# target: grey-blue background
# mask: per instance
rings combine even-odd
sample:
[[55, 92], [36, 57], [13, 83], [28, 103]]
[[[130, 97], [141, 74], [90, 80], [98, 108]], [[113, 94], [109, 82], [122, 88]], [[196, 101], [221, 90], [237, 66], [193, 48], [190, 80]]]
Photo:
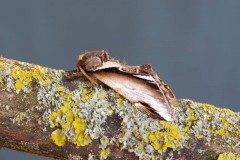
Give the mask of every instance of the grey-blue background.
[[[213, 1], [205, 0], [198, 1], [190, 0], [175, 1], [171, 0], [160, 1], [160, 0], [139, 1], [119, 0], [121, 1], [106, 0], [102, 1], [96, 0], [92, 1], [66, 0], [0, 0], [0, 55], [5, 57], [61, 69], [71, 69], [75, 67], [76, 61], [79, 53], [86, 51], [100, 49], [108, 49], [113, 57], [124, 60], [133, 65], [146, 63], [151, 64], [160, 77], [172, 88], [178, 98], [186, 98], [209, 103], [222, 107], [228, 107], [235, 111], [240, 111], [240, 101], [239, 97], [240, 89], [239, 85], [240, 79], [240, 64], [239, 60], [240, 56], [240, 1], [236, 1], [232, 0], [228, 1], [222, 0]], [[0, 159], [12, 159], [16, 156], [19, 160], [34, 159], [47, 159], [23, 153], [1, 150], [0, 153]]]

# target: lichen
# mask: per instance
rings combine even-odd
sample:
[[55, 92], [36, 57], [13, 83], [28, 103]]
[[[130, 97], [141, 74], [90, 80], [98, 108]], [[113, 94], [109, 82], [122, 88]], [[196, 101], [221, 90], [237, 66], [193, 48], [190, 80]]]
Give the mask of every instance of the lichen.
[[88, 156], [88, 160], [95, 160], [96, 159], [94, 155], [90, 153]]
[[217, 160], [240, 160], [240, 155], [239, 154], [235, 154], [231, 152], [227, 153], [222, 153], [219, 155]]
[[101, 151], [100, 155], [101, 159], [106, 159], [110, 153], [110, 149], [108, 148], [106, 149]]
[[[5, 87], [7, 91], [19, 94], [20, 92], [29, 93], [34, 89], [37, 93], [38, 104], [36, 106], [37, 110], [44, 112], [42, 116], [43, 130], [46, 131], [50, 128], [55, 129], [51, 134], [51, 138], [57, 146], [62, 146], [67, 143], [73, 143], [77, 147], [89, 145], [95, 138], [100, 140], [99, 146], [101, 150], [98, 156], [103, 159], [108, 157], [110, 153], [110, 146], [114, 143], [121, 143], [122, 148], [130, 152], [134, 152], [140, 159], [161, 159], [162, 154], [167, 150], [171, 153], [183, 147], [188, 147], [188, 140], [191, 135], [195, 135], [200, 139], [204, 141], [206, 145], [212, 143], [217, 143], [219, 137], [225, 140], [227, 146], [232, 148], [239, 147], [240, 125], [240, 115], [229, 110], [225, 109], [219, 109], [211, 105], [198, 103], [187, 100], [183, 100], [184, 107], [178, 106], [175, 109], [175, 113], [174, 122], [166, 122], [151, 118], [137, 110], [134, 105], [130, 103], [120, 95], [112, 90], [101, 86], [93, 86], [88, 82], [76, 80], [73, 83], [80, 89], [70, 90], [63, 85], [62, 80], [66, 73], [62, 71], [54, 71], [38, 66], [33, 66], [28, 64], [20, 67], [15, 65], [0, 62], [0, 83], [1, 87]], [[121, 126], [122, 125], [120, 133], [109, 138], [104, 135], [105, 131], [102, 124], [106, 122], [107, 117], [113, 114], [116, 114], [122, 118]], [[17, 122], [23, 125], [27, 122], [31, 111], [23, 110], [15, 115], [12, 122]], [[89, 154], [89, 159], [94, 159], [96, 155]], [[168, 159], [172, 159], [172, 155], [169, 155]]]
[[194, 102], [185, 99], [185, 104], [187, 109], [184, 111], [179, 107], [177, 112], [180, 114], [176, 121], [181, 129], [188, 135], [194, 134], [198, 139], [204, 140], [205, 144], [209, 145], [212, 143], [218, 143], [219, 139], [223, 139], [225, 142], [223, 147], [234, 148], [239, 144], [240, 140], [239, 141], [240, 133], [240, 115], [228, 109], [221, 109], [209, 104], [205, 104]]
[[91, 141], [91, 140], [89, 135], [85, 135], [84, 133], [86, 129], [86, 124], [83, 119], [76, 118], [74, 122], [73, 123], [74, 128], [76, 135], [74, 141], [72, 142], [78, 146], [83, 146], [88, 145]]
[[100, 140], [100, 143], [99, 148], [104, 149], [110, 144], [109, 138], [107, 136], [103, 136]]
[[63, 146], [64, 145], [66, 141], [66, 137], [63, 131], [59, 129], [57, 129], [51, 133], [51, 138], [57, 146]]
[[10, 119], [13, 123], [17, 123], [19, 125], [24, 125], [28, 124], [29, 120], [30, 114], [31, 111], [29, 109], [25, 110], [27, 111], [21, 112], [16, 113], [14, 117]]
[[11, 110], [11, 109], [10, 105], [6, 104], [1, 104], [0, 102], [0, 108], [3, 110], [7, 110], [5, 111]]
[[78, 155], [74, 155], [70, 154], [67, 159], [70, 160], [84, 160], [84, 158], [82, 158], [82, 157]]
[[161, 154], [162, 152], [166, 151], [166, 149], [170, 148], [175, 149], [181, 146], [180, 140], [182, 139], [183, 135], [178, 128], [173, 122], [169, 122], [161, 121], [160, 123], [163, 128], [164, 128], [163, 131], [156, 131], [152, 133], [149, 133], [145, 140], [146, 142], [150, 142], [151, 144], [154, 148], [156, 150]]

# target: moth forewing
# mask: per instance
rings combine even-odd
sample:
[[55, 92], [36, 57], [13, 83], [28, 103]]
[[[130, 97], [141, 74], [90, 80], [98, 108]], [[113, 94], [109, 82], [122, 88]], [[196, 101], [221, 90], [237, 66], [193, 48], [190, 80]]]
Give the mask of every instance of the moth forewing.
[[146, 85], [146, 81], [143, 80], [126, 74], [117, 73], [109, 71], [105, 71], [103, 70], [98, 72], [94, 72], [93, 74], [97, 79], [116, 91], [117, 92], [131, 102], [135, 104], [138, 109], [146, 114], [156, 118], [162, 119], [168, 121], [172, 121], [172, 117], [173, 113], [172, 108], [168, 103], [165, 98], [165, 95], [161, 92], [154, 87], [150, 85]]
[[103, 63], [102, 64], [102, 65], [98, 67], [98, 70], [108, 69], [111, 68], [115, 68], [121, 70], [119, 69], [123, 67], [123, 65], [122, 64], [116, 61], [111, 60]]
[[[134, 76], [142, 79], [150, 83], [155, 85], [155, 86], [162, 94], [165, 100], [171, 108], [172, 106], [173, 108], [172, 103], [173, 105], [172, 100], [176, 98], [174, 94], [168, 85], [163, 82], [153, 70], [151, 66], [147, 64], [145, 65], [141, 65], [139, 71], [139, 72], [143, 74], [137, 74], [133, 75]], [[144, 74], [142, 73], [146, 73]]]

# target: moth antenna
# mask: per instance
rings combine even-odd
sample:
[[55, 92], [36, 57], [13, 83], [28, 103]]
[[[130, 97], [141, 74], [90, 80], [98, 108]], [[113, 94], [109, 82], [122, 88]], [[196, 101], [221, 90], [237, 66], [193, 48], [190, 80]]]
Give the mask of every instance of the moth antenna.
[[83, 67], [78, 66], [78, 68], [81, 72], [92, 84], [97, 85], [99, 84], [87, 74], [82, 68]]
[[125, 57], [122, 62], [124, 65], [127, 65], [127, 60], [126, 62]]

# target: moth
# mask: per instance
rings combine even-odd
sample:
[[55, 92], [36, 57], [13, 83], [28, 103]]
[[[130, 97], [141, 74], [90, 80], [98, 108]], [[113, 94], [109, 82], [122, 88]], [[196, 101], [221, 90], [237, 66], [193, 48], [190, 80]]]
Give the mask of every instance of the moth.
[[154, 71], [150, 65], [146, 64], [145, 65], [133, 66], [120, 62], [114, 59], [110, 58], [108, 51], [103, 50], [101, 51], [92, 51], [80, 54], [77, 65], [77, 70], [83, 74], [92, 84], [96, 85], [100, 82], [106, 85], [114, 90], [131, 102], [142, 112], [154, 118], [157, 118], [162, 120], [171, 121], [174, 113], [173, 108], [173, 101], [175, 100], [175, 96], [169, 86], [162, 81]]

